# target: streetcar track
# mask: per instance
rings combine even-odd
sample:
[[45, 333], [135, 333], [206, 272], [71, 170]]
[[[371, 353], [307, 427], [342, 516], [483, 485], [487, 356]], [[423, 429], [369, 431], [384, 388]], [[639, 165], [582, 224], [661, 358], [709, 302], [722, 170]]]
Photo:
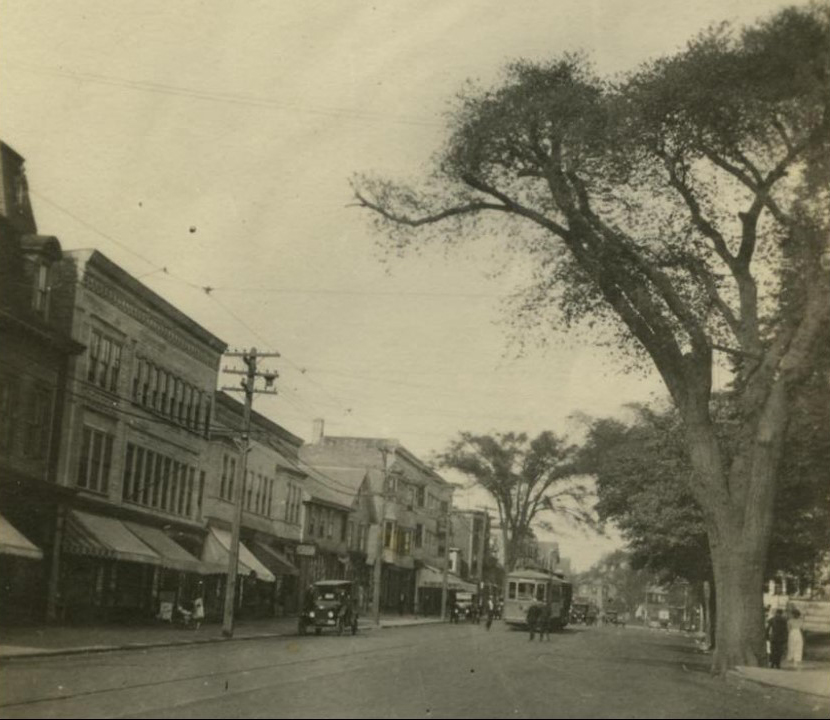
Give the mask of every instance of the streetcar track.
[[86, 697], [104, 696], [109, 693], [115, 693], [177, 684], [219, 677], [232, 677], [287, 666], [294, 666], [330, 660], [335, 660], [347, 657], [366, 656], [413, 647], [418, 643], [405, 643], [379, 648], [353, 651], [346, 653], [309, 658], [292, 658], [277, 662], [231, 670], [224, 669], [216, 671], [183, 676], [148, 682], [137, 683], [115, 687], [87, 690], [69, 694], [52, 695], [9, 703], [0, 702], [0, 709], [30, 706], [42, 703], [65, 701]]

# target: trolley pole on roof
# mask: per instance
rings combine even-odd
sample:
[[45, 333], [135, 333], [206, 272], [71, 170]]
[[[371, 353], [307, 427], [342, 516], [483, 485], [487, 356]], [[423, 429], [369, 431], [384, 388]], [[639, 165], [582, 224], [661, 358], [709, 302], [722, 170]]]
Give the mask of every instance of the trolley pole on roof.
[[[224, 368], [223, 372], [245, 376], [240, 382], [240, 387], [222, 387], [223, 391], [244, 392], [245, 396], [242, 436], [239, 444], [242, 455], [240, 477], [235, 480], [233, 501], [234, 505], [224, 608], [222, 635], [228, 638], [233, 636], [239, 560], [239, 551], [243, 503], [247, 478], [247, 464], [250, 447], [250, 428], [253, 397], [255, 393], [266, 394], [278, 394], [272, 386], [279, 374], [274, 371], [258, 373], [257, 366], [258, 358], [267, 357], [280, 357], [279, 353], [263, 353], [258, 355], [255, 347], [249, 351], [225, 353], [230, 357], [240, 357], [247, 366], [246, 370]], [[255, 390], [256, 377], [265, 378], [265, 390]]]

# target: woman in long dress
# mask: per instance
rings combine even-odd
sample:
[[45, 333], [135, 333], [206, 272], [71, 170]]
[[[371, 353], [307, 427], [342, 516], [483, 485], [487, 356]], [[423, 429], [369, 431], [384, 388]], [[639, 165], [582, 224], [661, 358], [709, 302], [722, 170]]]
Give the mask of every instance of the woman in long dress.
[[803, 621], [799, 609], [793, 608], [790, 615], [788, 622], [787, 659], [796, 669], [800, 668], [803, 655], [803, 636], [802, 631]]

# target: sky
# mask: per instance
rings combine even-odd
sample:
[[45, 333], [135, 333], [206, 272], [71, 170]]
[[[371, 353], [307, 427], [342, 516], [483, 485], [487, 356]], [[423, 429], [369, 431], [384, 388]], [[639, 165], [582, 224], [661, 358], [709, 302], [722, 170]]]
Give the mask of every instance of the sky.
[[[65, 250], [95, 247], [233, 347], [277, 351], [278, 396], [258, 396], [255, 408], [308, 441], [314, 417], [325, 419], [326, 434], [393, 437], [426, 460], [462, 430], [475, 432], [552, 430], [578, 437], [581, 426], [573, 414], [620, 415], [627, 403], [662, 399], [666, 394], [656, 375], [623, 373], [607, 352], [586, 339], [552, 334], [547, 348], [519, 348], [509, 340], [505, 299], [529, 279], [528, 262], [493, 243], [467, 243], [446, 255], [437, 249], [386, 263], [365, 211], [353, 206], [349, 178], [361, 172], [408, 180], [421, 178], [445, 137], [445, 115], [466, 79], [493, 84], [506, 63], [517, 58], [545, 60], [565, 51], [585, 50], [601, 74], [613, 75], [680, 48], [696, 33], [714, 22], [752, 23], [783, 6], [773, 0], [485, 0], [372, 2], [368, 0], [170, 1], [10, 0], [0, 5], [0, 137], [26, 158], [30, 190], [40, 232], [58, 236]], [[616, 535], [602, 538], [572, 530], [558, 535], [562, 552], [582, 570], [620, 542]], [[459, 491], [456, 504], [474, 507], [486, 501], [479, 493]]]

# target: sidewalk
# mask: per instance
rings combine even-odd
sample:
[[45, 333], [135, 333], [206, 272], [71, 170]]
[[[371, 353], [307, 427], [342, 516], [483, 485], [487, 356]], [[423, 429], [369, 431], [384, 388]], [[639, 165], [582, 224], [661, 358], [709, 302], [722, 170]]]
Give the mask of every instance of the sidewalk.
[[777, 669], [754, 667], [739, 667], [729, 672], [732, 676], [766, 685], [779, 687], [799, 692], [830, 698], [830, 663], [817, 661], [804, 661], [801, 668], [797, 670], [792, 668]]
[[[223, 638], [221, 623], [205, 624], [198, 630], [164, 624], [127, 626], [109, 625], [84, 627], [54, 626], [9, 627], [0, 630], [0, 663], [23, 658], [150, 648], [297, 636], [297, 617], [285, 617], [236, 622], [233, 639]], [[401, 615], [381, 615], [380, 629], [385, 628], [440, 623], [440, 618]], [[359, 631], [377, 629], [372, 618], [360, 618]]]

